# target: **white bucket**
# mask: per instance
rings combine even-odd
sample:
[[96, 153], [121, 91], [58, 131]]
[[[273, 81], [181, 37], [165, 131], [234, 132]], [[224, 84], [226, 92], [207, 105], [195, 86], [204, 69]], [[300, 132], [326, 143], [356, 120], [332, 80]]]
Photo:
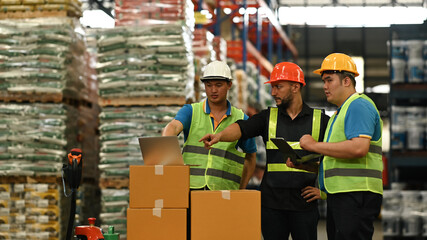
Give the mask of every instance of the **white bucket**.
[[425, 60], [424, 67], [424, 82], [427, 82], [427, 60]]
[[408, 128], [411, 126], [415, 125], [420, 126], [424, 126], [424, 121], [426, 112], [426, 108], [425, 107], [417, 106], [412, 106], [410, 107], [406, 107], [406, 124]]
[[383, 236], [387, 237], [400, 236], [401, 224], [400, 213], [392, 211], [388, 211], [385, 210], [381, 211], [382, 220]]
[[398, 58], [392, 58], [391, 61], [391, 82], [394, 83], [401, 83], [405, 82], [405, 78], [406, 62], [404, 59]]
[[425, 40], [423, 46], [423, 57], [426, 62], [427, 60], [427, 40]]
[[406, 126], [402, 125], [394, 125], [394, 124], [390, 127], [392, 128], [391, 143], [391, 149], [396, 150], [401, 150], [405, 149], [407, 140]]
[[407, 64], [408, 70], [408, 82], [411, 83], [416, 83], [423, 82], [424, 78], [424, 62], [422, 58], [412, 58], [410, 59], [409, 59]]
[[422, 126], [409, 124], [407, 130], [407, 149], [412, 150], [420, 150], [424, 149], [424, 127]]
[[422, 220], [421, 235], [421, 236], [426, 237], [427, 237], [427, 212], [422, 212], [420, 215]]
[[406, 126], [406, 111], [407, 107], [405, 106], [401, 106], [393, 105], [391, 106], [392, 118], [392, 123], [393, 125]]
[[424, 41], [422, 40], [408, 40], [406, 41], [407, 47], [407, 53], [408, 59], [422, 59], [423, 57], [423, 53]]
[[382, 201], [383, 210], [386, 211], [401, 212], [402, 208], [401, 196], [400, 191], [396, 190], [384, 190], [383, 193], [383, 203]]
[[[406, 58], [406, 41], [402, 40], [392, 40], [391, 53], [391, 58], [399, 58], [405, 60]], [[388, 41], [387, 40], [387, 45], [390, 46], [390, 42]], [[387, 48], [390, 49], [390, 47]]]
[[403, 210], [404, 212], [417, 211], [421, 211], [421, 196], [420, 191], [412, 190], [403, 190], [405, 191], [401, 191], [402, 200]]
[[409, 237], [414, 237], [420, 235], [421, 229], [421, 218], [418, 212], [405, 212], [401, 214], [402, 224], [402, 236]]
[[421, 199], [421, 205], [423, 206], [421, 206], [423, 213], [424, 211], [427, 215], [427, 190], [422, 190], [424, 191], [420, 191]]

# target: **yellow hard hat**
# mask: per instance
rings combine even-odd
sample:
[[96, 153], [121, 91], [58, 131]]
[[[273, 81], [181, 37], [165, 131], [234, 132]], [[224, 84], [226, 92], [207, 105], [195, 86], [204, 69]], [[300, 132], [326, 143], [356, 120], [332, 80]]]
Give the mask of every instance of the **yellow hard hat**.
[[352, 58], [345, 54], [341, 53], [333, 53], [329, 55], [322, 61], [321, 68], [314, 71], [312, 72], [321, 76], [322, 72], [330, 70], [333, 71], [345, 71], [353, 73], [356, 77], [360, 75], [357, 71], [356, 65], [353, 60]]

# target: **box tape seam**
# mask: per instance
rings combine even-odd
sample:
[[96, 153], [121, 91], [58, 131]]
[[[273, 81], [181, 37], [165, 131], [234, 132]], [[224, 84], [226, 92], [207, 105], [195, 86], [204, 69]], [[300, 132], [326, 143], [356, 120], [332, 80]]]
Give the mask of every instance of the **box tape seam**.
[[163, 199], [158, 199], [156, 200], [155, 201], [155, 208], [163, 208]]
[[153, 216], [161, 218], [161, 216], [162, 208], [153, 208]]
[[223, 190], [221, 191], [222, 195], [222, 198], [228, 200], [232, 199], [231, 198], [231, 192], [228, 190]]
[[164, 174], [163, 165], [155, 165], [155, 175], [162, 175]]

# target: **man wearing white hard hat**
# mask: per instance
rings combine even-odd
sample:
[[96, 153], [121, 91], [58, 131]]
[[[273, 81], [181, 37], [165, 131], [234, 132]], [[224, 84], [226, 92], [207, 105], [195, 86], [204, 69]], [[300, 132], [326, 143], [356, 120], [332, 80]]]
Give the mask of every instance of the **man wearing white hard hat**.
[[[230, 69], [226, 63], [221, 61], [214, 61], [207, 65], [201, 80], [204, 83], [207, 99], [197, 103], [189, 104], [184, 105], [178, 112], [174, 119], [164, 128], [162, 136], [175, 136], [184, 131], [184, 141], [183, 154], [184, 162], [190, 165], [190, 189], [219, 190], [227, 190], [244, 189], [252, 175], [256, 164], [256, 154], [257, 148], [253, 138], [244, 141], [238, 140], [217, 145], [210, 151], [204, 148], [204, 144], [198, 140], [208, 133], [215, 133], [221, 131], [238, 120], [249, 118], [243, 111], [232, 106], [227, 99], [227, 95], [232, 85], [232, 78]], [[238, 150], [239, 147], [243, 152]]]

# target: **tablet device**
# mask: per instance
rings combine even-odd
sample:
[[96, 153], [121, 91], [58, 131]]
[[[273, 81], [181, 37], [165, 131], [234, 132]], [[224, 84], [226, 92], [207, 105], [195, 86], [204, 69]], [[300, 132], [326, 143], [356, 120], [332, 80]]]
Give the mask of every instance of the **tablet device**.
[[284, 138], [271, 138], [270, 140], [277, 146], [280, 152], [282, 152], [285, 157], [285, 159], [290, 158], [293, 163], [296, 164], [304, 163], [313, 159], [318, 158], [322, 156], [321, 154], [314, 153], [306, 155], [302, 155], [297, 153], [287, 142]]

